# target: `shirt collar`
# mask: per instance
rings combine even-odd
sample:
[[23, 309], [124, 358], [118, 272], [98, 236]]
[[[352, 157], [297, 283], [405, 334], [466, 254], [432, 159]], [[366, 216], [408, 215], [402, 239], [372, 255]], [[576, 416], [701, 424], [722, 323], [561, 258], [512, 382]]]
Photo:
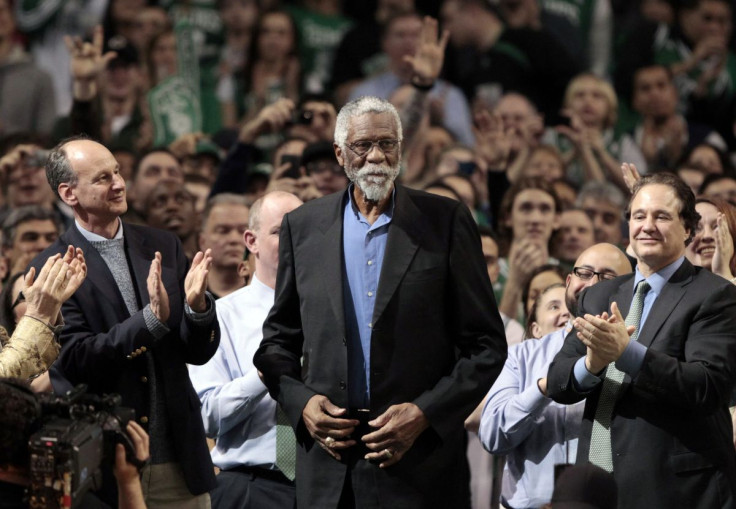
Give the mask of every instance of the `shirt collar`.
[[90, 242], [98, 242], [102, 241], [122, 239], [123, 237], [123, 225], [121, 220], [117, 217], [119, 226], [115, 235], [112, 239], [108, 239], [104, 237], [89, 231], [82, 227], [76, 218], [75, 223], [77, 228], [84, 238]]
[[256, 293], [263, 295], [268, 295], [272, 296], [275, 294], [275, 290], [271, 288], [264, 283], [258, 278], [256, 273], [254, 273], [249, 286], [253, 287]]
[[684, 261], [684, 256], [678, 257], [678, 259], [646, 278], [640, 273], [638, 264], [635, 271], [634, 288], [634, 292], [639, 282], [646, 279], [652, 289], [650, 291], [658, 295], [659, 295], [667, 282], [680, 267]]
[[[396, 187], [394, 184], [391, 194], [391, 199], [388, 206], [371, 227], [371, 230], [379, 227], [391, 221], [394, 212]], [[350, 183], [348, 189], [348, 204], [349, 210], [354, 214], [356, 221], [368, 223], [366, 219], [360, 212], [357, 206], [353, 200], [354, 183]]]

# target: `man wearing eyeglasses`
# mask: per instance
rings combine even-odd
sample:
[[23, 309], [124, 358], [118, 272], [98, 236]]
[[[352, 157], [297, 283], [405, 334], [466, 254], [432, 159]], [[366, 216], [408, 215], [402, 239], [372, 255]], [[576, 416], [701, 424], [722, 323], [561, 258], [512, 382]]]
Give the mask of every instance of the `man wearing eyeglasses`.
[[469, 507], [469, 489], [463, 420], [482, 398], [500, 371], [507, 352], [504, 329], [497, 311], [475, 223], [466, 206], [457, 202], [394, 184], [399, 171], [402, 130], [397, 110], [388, 102], [374, 97], [365, 97], [347, 104], [337, 116], [334, 152], [352, 183], [346, 191], [314, 200], [285, 216], [281, 228], [275, 303], [264, 325], [262, 342], [253, 360], [273, 398], [279, 402], [294, 429], [298, 443], [296, 468], [297, 506], [302, 507]]
[[[583, 405], [567, 406], [553, 402], [547, 395], [547, 371], [551, 362], [561, 347], [572, 326], [570, 322], [566, 326], [537, 340], [528, 340], [509, 348], [508, 357], [502, 372], [491, 389], [486, 399], [466, 421], [466, 427], [471, 431], [477, 431], [485, 449], [491, 453], [506, 456], [502, 485], [501, 501], [504, 507], [515, 508], [538, 507], [550, 501], [554, 489], [555, 466], [573, 463], [575, 459]], [[575, 315], [578, 296], [583, 290], [600, 282], [631, 272], [632, 268], [627, 256], [616, 246], [606, 243], [598, 243], [585, 250], [575, 262], [575, 266], [566, 279], [565, 301], [571, 316]]]

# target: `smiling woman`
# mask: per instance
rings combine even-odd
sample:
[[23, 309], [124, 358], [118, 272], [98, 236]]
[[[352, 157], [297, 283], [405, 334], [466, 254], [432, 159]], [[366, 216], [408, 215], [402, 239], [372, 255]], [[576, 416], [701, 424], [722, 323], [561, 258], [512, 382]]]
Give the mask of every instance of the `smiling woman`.
[[[691, 244], [687, 247], [686, 254], [687, 258], [695, 265], [701, 266], [727, 279], [731, 280], [736, 272], [736, 212], [736, 208], [728, 202], [722, 199], [714, 197], [701, 197], [696, 200], [696, 210], [701, 216]], [[727, 232], [720, 230], [723, 226], [727, 226]]]

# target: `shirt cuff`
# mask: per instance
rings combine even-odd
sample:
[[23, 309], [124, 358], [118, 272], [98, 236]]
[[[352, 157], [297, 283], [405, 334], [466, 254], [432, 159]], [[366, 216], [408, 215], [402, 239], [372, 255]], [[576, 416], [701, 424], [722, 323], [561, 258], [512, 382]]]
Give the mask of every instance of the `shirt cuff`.
[[151, 309], [150, 303], [143, 310], [143, 315], [146, 326], [148, 330], [154, 337], [157, 340], [163, 337], [171, 331], [166, 324], [160, 321], [155, 315]]
[[520, 393], [517, 401], [519, 408], [526, 413], [531, 414], [543, 410], [552, 400], [544, 396], [539, 389], [537, 381]]
[[620, 357], [615, 363], [616, 367], [621, 371], [630, 375], [632, 378], [636, 376], [640, 370], [644, 360], [647, 351], [647, 347], [637, 341], [630, 341]]
[[210, 325], [214, 319], [216, 314], [215, 307], [215, 301], [212, 295], [209, 291], [206, 291], [206, 310], [203, 312], [195, 312], [184, 299], [185, 309], [185, 313], [188, 318], [197, 325], [202, 326]]
[[573, 382], [576, 390], [580, 392], [588, 392], [597, 386], [601, 382], [601, 378], [589, 372], [585, 364], [585, 357], [581, 357], [574, 365], [574, 377]]

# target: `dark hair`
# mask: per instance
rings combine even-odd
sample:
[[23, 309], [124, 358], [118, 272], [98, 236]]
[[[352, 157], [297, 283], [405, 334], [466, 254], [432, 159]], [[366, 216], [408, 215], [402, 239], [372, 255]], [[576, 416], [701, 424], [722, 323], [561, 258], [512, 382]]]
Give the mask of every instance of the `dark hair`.
[[0, 378], [0, 400], [1, 404], [0, 419], [0, 466], [5, 468], [10, 467], [23, 468], [27, 467], [29, 460], [28, 442], [32, 434], [36, 431], [39, 424], [40, 410], [40, 404], [26, 382], [20, 379], [6, 378]]
[[2, 240], [4, 248], [11, 248], [14, 242], [17, 231], [19, 225], [29, 221], [51, 221], [56, 228], [58, 233], [62, 233], [62, 225], [56, 215], [52, 212], [38, 205], [23, 206], [11, 211], [5, 219], [2, 224], [3, 239]]
[[67, 183], [72, 186], [77, 183], [77, 176], [72, 167], [65, 149], [65, 145], [73, 141], [90, 140], [89, 136], [85, 134], [80, 134], [62, 140], [50, 150], [46, 165], [46, 174], [48, 183], [58, 198], [61, 199], [58, 189], [59, 185], [63, 183]]
[[437, 188], [445, 190], [452, 194], [457, 201], [462, 203], [462, 199], [456, 190], [441, 180], [436, 180], [423, 187], [423, 190], [427, 192], [431, 188]]
[[689, 236], [685, 242], [686, 246], [690, 244], [695, 233], [700, 217], [695, 208], [695, 197], [690, 188], [679, 176], [668, 172], [662, 172], [643, 176], [633, 187], [632, 194], [626, 209], [625, 216], [628, 222], [631, 216], [631, 205], [640, 190], [644, 187], [648, 185], [658, 184], [670, 187], [674, 192], [676, 197], [680, 203], [679, 215], [683, 223], [685, 229], [689, 230]]
[[12, 289], [16, 281], [20, 278], [24, 276], [24, 272], [16, 272], [7, 279], [0, 294], [0, 325], [6, 329], [8, 336], [12, 336], [16, 326], [13, 311], [11, 308], [13, 304], [13, 294]]
[[252, 90], [251, 86], [255, 64], [259, 61], [259, 56], [260, 46], [259, 41], [263, 26], [263, 20], [267, 17], [273, 15], [281, 15], [287, 18], [292, 28], [293, 40], [293, 46], [288, 56], [297, 57], [299, 53], [299, 36], [298, 27], [292, 15], [286, 10], [278, 8], [273, 8], [261, 12], [256, 23], [255, 23], [251, 40], [246, 57], [245, 64], [243, 71], [243, 92], [247, 94]]
[[546, 294], [549, 291], [558, 288], [565, 288], [565, 283], [553, 283], [543, 289], [533, 303], [526, 321], [526, 324], [524, 334], [524, 339], [528, 339], [533, 337], [532, 328], [533, 323], [537, 321], [538, 304], [542, 296]]
[[679, 168], [686, 165], [691, 166], [692, 164], [688, 162], [693, 153], [698, 149], [702, 147], [707, 147], [713, 150], [717, 156], [723, 169], [722, 174], [732, 177], [736, 175], [736, 171], [727, 153], [720, 148], [708, 142], [704, 141], [688, 148], [686, 152], [682, 156], [674, 168]]
[[698, 195], [704, 194], [707, 188], [712, 184], [718, 182], [722, 180], [727, 180], [736, 181], [735, 177], [723, 174], [711, 174], [706, 175], [701, 185], [698, 190]]
[[139, 172], [140, 166], [143, 160], [150, 155], [154, 153], [164, 153], [168, 154], [176, 160], [179, 165], [181, 162], [177, 156], [168, 148], [164, 146], [159, 146], [148, 149], [138, 154], [133, 167], [131, 178], [134, 181], [137, 176]]
[[559, 265], [548, 264], [544, 264], [531, 272], [527, 280], [523, 283], [522, 298], [522, 304], [525, 316], [527, 316], [527, 311], [526, 304], [529, 297], [531, 283], [535, 277], [544, 272], [553, 272], [558, 275], [563, 282], [565, 281], [567, 274], [563, 267]]

